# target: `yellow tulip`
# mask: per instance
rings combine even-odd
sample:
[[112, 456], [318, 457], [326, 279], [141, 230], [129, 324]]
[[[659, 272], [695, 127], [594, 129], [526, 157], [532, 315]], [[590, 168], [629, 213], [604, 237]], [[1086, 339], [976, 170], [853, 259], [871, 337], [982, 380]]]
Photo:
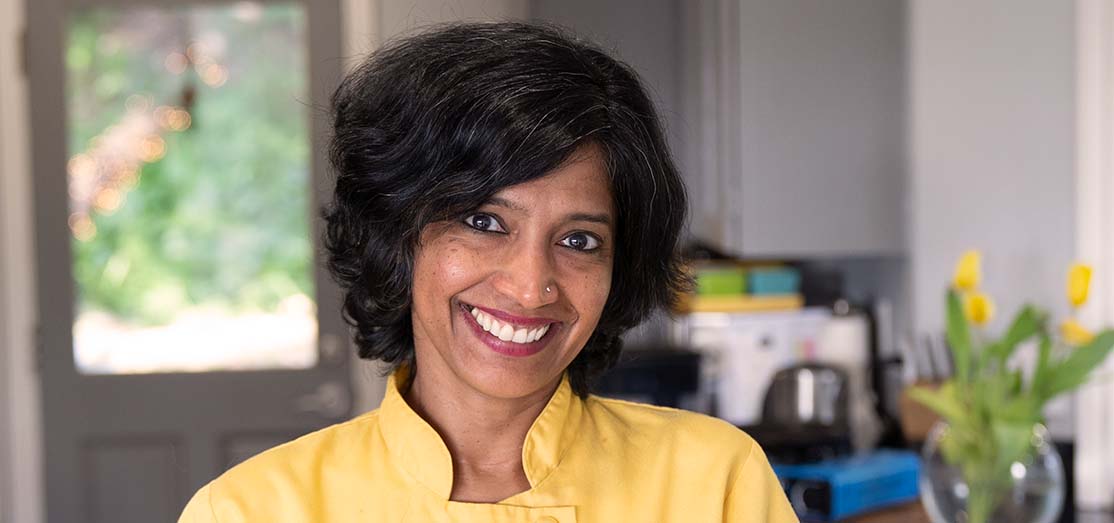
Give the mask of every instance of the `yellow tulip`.
[[1062, 337], [1071, 345], [1077, 346], [1084, 345], [1091, 342], [1094, 338], [1094, 334], [1074, 319], [1068, 319], [1061, 324], [1060, 328]]
[[1092, 268], [1088, 265], [1079, 263], [1075, 263], [1070, 268], [1067, 281], [1067, 296], [1069, 301], [1073, 307], [1080, 307], [1088, 300], [1089, 286], [1092, 273]]
[[972, 292], [965, 295], [964, 300], [964, 311], [969, 321], [977, 325], [984, 325], [992, 319], [995, 311], [995, 307], [994, 303], [988, 295], [980, 292]]
[[975, 291], [979, 286], [981, 278], [981, 253], [976, 250], [969, 250], [963, 254], [956, 266], [954, 281], [954, 286], [959, 290], [967, 292]]

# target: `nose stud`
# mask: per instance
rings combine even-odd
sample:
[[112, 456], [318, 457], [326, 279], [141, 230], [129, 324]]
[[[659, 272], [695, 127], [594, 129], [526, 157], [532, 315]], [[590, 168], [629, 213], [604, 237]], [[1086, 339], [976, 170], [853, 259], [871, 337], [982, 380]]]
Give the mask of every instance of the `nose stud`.
[[548, 293], [552, 292], [551, 288], [548, 286], [546, 287], [545, 288], [545, 292]]

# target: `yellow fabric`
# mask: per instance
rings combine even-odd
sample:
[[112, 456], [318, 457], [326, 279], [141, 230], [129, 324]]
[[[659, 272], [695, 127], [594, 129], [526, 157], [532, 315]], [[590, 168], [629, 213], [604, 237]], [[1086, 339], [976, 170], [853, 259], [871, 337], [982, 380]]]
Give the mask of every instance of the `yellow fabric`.
[[485, 523], [696, 522], [788, 523], [797, 521], [760, 447], [747, 435], [723, 421], [694, 413], [590, 396], [584, 400], [573, 394], [566, 377], [527, 434], [523, 449], [523, 467], [532, 488], [493, 505], [448, 501], [452, 483], [451, 455], [437, 433], [405, 403], [392, 376], [381, 408], [266, 451], [236, 466], [198, 491], [184, 510], [178, 523], [232, 523], [481, 522]]

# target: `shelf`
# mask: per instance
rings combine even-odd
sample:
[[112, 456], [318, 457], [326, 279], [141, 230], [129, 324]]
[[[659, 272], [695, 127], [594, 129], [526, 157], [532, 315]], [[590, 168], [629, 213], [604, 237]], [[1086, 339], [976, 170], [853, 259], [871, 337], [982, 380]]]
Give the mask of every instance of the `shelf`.
[[726, 313], [739, 312], [768, 312], [798, 310], [803, 308], [804, 301], [801, 295], [785, 295], [756, 296], [748, 295], [724, 296], [712, 296], [690, 295], [683, 297], [679, 303], [677, 312], [681, 313], [708, 312], [722, 312]]

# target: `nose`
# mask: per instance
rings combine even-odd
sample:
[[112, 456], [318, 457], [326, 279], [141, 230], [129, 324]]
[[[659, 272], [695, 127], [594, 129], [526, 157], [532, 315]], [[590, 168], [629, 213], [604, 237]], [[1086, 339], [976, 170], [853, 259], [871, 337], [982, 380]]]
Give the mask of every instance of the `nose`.
[[530, 241], [533, 246], [529, 246], [524, 242], [520, 241], [508, 246], [502, 259], [501, 267], [494, 282], [496, 291], [512, 299], [520, 306], [526, 309], [536, 309], [555, 302], [558, 297], [559, 291], [555, 276], [556, 274], [553, 254], [544, 241]]

